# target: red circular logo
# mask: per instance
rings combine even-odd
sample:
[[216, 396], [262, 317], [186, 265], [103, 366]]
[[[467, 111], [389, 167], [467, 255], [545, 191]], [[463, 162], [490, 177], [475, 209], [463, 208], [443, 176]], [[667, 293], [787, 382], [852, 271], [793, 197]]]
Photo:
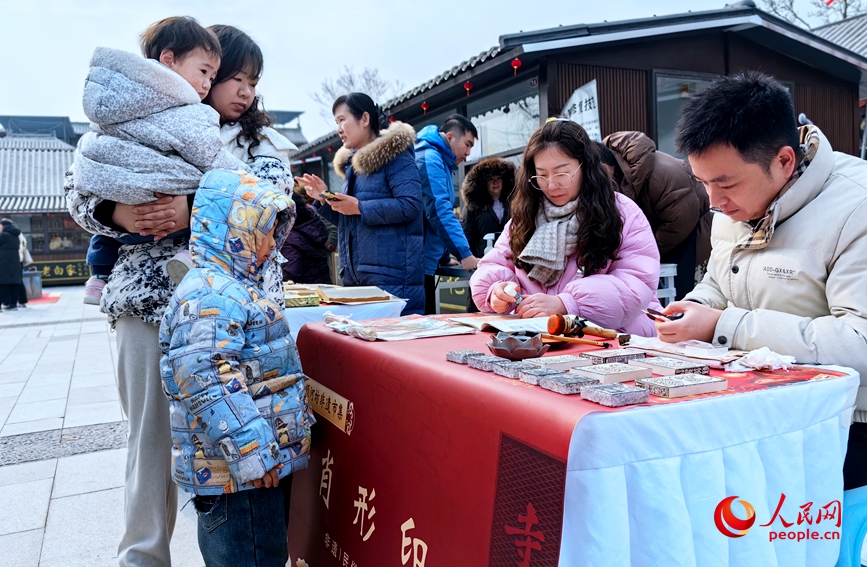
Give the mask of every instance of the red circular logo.
[[739, 519], [732, 511], [732, 504], [734, 500], [738, 499], [738, 496], [732, 496], [724, 499], [717, 505], [714, 514], [714, 519], [717, 529], [723, 534], [732, 538], [736, 538], [744, 536], [754, 524], [756, 519], [754, 507], [747, 500], [738, 500], [746, 512], [746, 519]]

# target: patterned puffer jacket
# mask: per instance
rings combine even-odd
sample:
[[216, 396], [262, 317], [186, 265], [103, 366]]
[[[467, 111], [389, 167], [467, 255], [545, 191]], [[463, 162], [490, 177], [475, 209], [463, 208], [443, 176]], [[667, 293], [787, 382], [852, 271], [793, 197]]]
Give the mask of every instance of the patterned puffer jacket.
[[175, 290], [160, 329], [161, 373], [170, 404], [173, 444], [173, 478], [184, 490], [205, 496], [251, 489], [254, 481], [282, 462], [281, 478], [307, 467], [311, 424], [315, 422], [305, 396], [304, 378], [298, 353], [281, 310], [263, 292], [256, 252], [274, 224], [278, 250], [295, 220], [294, 202], [255, 177], [238, 171], [216, 170], [205, 175], [193, 203], [190, 248], [195, 266]]

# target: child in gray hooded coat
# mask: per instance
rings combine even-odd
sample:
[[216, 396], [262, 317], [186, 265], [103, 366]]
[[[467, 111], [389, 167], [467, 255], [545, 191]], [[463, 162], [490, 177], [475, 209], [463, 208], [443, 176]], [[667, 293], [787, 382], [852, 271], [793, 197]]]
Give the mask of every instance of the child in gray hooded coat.
[[[219, 113], [201, 102], [207, 94], [220, 65], [221, 49], [216, 36], [191, 18], [166, 18], [153, 25], [142, 35], [141, 46], [144, 57], [110, 48], [97, 48], [91, 60], [83, 98], [84, 111], [92, 123], [90, 132], [81, 138], [75, 153], [73, 169], [75, 188], [81, 192], [93, 194], [103, 200], [133, 205], [151, 202], [163, 195], [194, 195], [204, 172], [218, 168], [246, 168], [245, 164], [221, 148]], [[86, 284], [84, 303], [98, 305], [122, 244], [137, 244], [154, 238], [131, 234], [118, 239], [94, 235], [86, 258], [93, 274]], [[190, 264], [187, 251], [182, 251], [166, 265], [170, 276], [175, 270], [182, 274]], [[187, 237], [189, 230], [170, 234], [167, 238]]]

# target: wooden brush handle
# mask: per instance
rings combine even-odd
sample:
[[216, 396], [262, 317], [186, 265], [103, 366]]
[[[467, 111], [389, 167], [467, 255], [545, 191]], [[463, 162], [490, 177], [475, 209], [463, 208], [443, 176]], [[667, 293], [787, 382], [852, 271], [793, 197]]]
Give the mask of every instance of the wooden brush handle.
[[617, 339], [617, 333], [615, 330], [598, 328], [598, 327], [588, 326], [583, 329], [585, 334], [596, 336], [609, 339]]
[[542, 336], [543, 338], [548, 339], [572, 343], [602, 347], [603, 348], [607, 348], [611, 345], [602, 342], [559, 335], [554, 335], [543, 333]]

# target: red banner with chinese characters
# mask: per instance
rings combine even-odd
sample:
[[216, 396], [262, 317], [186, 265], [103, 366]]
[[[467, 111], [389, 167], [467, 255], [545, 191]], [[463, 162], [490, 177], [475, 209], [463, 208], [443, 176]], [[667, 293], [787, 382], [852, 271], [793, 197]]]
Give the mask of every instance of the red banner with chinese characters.
[[[311, 567], [337, 567], [473, 565], [544, 567], [558, 565], [567, 456], [573, 429], [586, 413], [612, 409], [444, 360], [446, 351], [468, 348], [486, 352], [489, 333], [398, 342], [368, 342], [335, 333], [321, 324], [305, 326], [297, 340], [304, 370], [311, 378], [307, 393], [317, 415], [308, 470], [294, 474], [288, 546], [293, 561], [303, 560]], [[759, 389], [820, 377], [822, 373], [814, 369], [799, 370], [790, 374], [718, 373], [729, 378], [730, 393]], [[553, 354], [572, 354], [596, 348], [571, 345]], [[670, 402], [653, 396], [651, 404]]]

